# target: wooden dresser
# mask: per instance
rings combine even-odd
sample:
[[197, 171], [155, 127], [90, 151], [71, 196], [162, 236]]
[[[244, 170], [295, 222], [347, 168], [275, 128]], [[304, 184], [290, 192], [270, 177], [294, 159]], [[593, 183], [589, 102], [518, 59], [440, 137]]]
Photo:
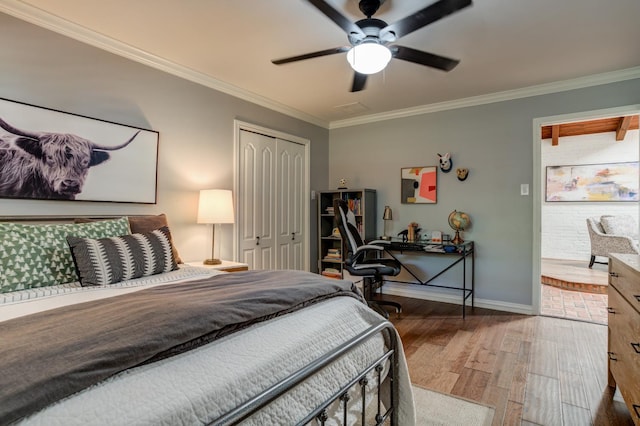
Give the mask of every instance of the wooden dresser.
[[609, 375], [608, 380], [609, 386], [614, 387], [618, 386], [634, 421], [635, 425], [640, 425], [640, 256], [627, 254], [612, 254], [609, 262], [608, 313], [608, 367]]

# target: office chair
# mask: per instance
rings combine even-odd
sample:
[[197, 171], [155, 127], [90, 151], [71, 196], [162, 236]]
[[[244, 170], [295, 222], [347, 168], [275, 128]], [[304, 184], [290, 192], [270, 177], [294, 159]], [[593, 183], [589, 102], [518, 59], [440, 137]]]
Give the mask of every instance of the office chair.
[[347, 250], [344, 267], [351, 275], [363, 277], [363, 290], [364, 296], [370, 306], [387, 318], [389, 313], [380, 307], [384, 305], [394, 307], [397, 313], [401, 312], [401, 304], [392, 301], [372, 300], [373, 293], [383, 285], [383, 276], [395, 276], [399, 274], [401, 269], [400, 263], [394, 259], [383, 258], [379, 256], [385, 248], [381, 246], [390, 242], [378, 239], [365, 245], [357, 229], [353, 212], [349, 210], [347, 202], [341, 199], [334, 199], [334, 216], [341, 235], [346, 244]]

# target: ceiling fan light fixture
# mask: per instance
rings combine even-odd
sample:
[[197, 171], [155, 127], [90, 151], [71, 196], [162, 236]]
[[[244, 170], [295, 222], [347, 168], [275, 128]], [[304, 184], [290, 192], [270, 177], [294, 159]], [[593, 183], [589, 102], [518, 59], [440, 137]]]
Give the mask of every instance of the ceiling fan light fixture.
[[383, 70], [387, 65], [391, 59], [392, 55], [390, 50], [385, 46], [375, 41], [365, 41], [351, 48], [347, 53], [347, 60], [353, 69], [357, 72], [363, 74], [374, 74]]

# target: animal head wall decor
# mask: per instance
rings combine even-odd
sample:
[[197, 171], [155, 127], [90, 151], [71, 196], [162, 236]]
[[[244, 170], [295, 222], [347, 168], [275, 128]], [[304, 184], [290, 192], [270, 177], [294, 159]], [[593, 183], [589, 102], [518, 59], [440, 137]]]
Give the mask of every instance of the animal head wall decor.
[[451, 158], [450, 153], [446, 153], [442, 155], [438, 153], [439, 161], [439, 167], [442, 172], [447, 173], [451, 170], [452, 166], [452, 162]]
[[463, 181], [467, 179], [468, 173], [469, 172], [468, 168], [459, 168], [455, 170], [457, 171], [456, 172], [458, 180]]

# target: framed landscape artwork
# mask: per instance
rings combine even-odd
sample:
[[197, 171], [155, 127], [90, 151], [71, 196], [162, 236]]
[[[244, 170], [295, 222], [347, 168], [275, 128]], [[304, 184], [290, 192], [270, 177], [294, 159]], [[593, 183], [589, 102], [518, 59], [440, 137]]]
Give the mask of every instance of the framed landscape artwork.
[[16, 102], [0, 98], [0, 198], [96, 201], [156, 204], [158, 132]]
[[437, 166], [427, 166], [423, 167], [401, 168], [401, 202], [404, 204], [435, 204], [437, 201]]
[[621, 162], [619, 163], [587, 164], [583, 165], [553, 166], [546, 166], [546, 194], [545, 201], [550, 202], [635, 202], [639, 200], [638, 194], [639, 186], [639, 162]]

